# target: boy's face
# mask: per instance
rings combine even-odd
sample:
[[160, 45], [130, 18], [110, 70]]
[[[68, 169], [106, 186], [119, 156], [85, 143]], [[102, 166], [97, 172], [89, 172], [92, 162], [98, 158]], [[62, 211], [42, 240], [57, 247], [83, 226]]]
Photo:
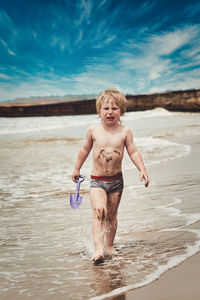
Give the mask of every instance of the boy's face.
[[120, 109], [120, 107], [116, 104], [115, 100], [111, 99], [108, 98], [103, 101], [100, 111], [100, 115], [102, 122], [109, 126], [113, 126], [113, 125], [117, 124], [120, 119], [121, 114]]

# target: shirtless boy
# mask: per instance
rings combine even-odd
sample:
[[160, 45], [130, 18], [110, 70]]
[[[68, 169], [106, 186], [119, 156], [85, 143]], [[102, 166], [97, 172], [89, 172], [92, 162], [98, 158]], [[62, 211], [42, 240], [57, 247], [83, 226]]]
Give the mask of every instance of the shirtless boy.
[[145, 180], [145, 186], [149, 186], [149, 179], [140, 153], [134, 143], [131, 131], [128, 127], [122, 125], [119, 117], [125, 113], [127, 101], [123, 94], [116, 90], [110, 89], [100, 93], [96, 102], [97, 113], [101, 119], [101, 123], [90, 127], [87, 132], [86, 140], [79, 152], [72, 178], [75, 183], [79, 177], [81, 168], [92, 148], [93, 150], [93, 165], [90, 186], [90, 199], [93, 212], [93, 218], [92, 231], [95, 250], [93, 257], [94, 263], [102, 262], [104, 258], [104, 252], [110, 255], [116, 254], [113, 245], [117, 227], [117, 217], [118, 209], [123, 189], [122, 161], [125, 147], [129, 156], [140, 172], [140, 180]]

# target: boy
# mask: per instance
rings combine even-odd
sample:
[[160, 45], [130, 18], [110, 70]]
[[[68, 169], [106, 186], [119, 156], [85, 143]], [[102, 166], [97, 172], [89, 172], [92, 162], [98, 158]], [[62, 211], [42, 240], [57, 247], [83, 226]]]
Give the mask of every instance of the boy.
[[79, 178], [81, 168], [93, 147], [93, 165], [90, 186], [90, 199], [93, 212], [93, 219], [92, 230], [95, 252], [93, 256], [93, 260], [95, 264], [103, 261], [104, 257], [104, 248], [108, 255], [112, 255], [116, 253], [113, 247], [114, 240], [117, 228], [117, 213], [123, 189], [122, 162], [125, 147], [131, 159], [140, 172], [140, 180], [145, 180], [145, 186], [149, 186], [149, 179], [140, 153], [137, 149], [133, 141], [132, 133], [128, 127], [122, 125], [119, 117], [125, 113], [127, 100], [118, 90], [110, 89], [100, 93], [96, 102], [97, 113], [101, 119], [101, 123], [96, 125], [91, 126], [88, 130], [85, 143], [80, 150], [72, 177], [73, 181], [76, 182], [76, 178]]

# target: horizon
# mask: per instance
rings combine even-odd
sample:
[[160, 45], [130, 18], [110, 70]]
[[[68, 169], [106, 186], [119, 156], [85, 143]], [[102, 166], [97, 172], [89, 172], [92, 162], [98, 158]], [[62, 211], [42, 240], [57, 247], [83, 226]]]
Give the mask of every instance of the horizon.
[[[59, 95], [39, 96], [19, 97], [16, 98], [11, 100], [4, 100], [0, 101], [0, 105], [3, 104], [9, 104], [11, 103], [16, 104], [20, 104], [28, 103], [24, 101], [26, 100], [30, 100], [30, 104], [31, 104], [31, 100], [39, 100], [41, 97], [41, 100], [49, 99], [52, 100], [55, 98], [55, 100], [59, 100], [66, 99], [74, 101], [85, 100], [94, 100], [99, 96], [96, 94], [78, 94], [76, 95], [70, 94], [66, 95], [60, 96]], [[125, 97], [130, 97], [145, 96], [158, 95], [156, 94], [164, 95], [170, 93], [179, 93], [197, 91], [195, 92], [200, 91], [200, 89], [189, 89], [185, 90], [173, 90], [175, 91], [170, 90], [161, 92], [148, 93], [144, 94], [125, 94]], [[22, 101], [23, 102], [18, 102], [18, 101]]]
[[58, 97], [97, 94], [102, 90], [111, 87], [115, 87], [124, 93], [133, 95], [163, 93], [169, 91], [200, 89], [200, 83], [200, 25], [199, 21], [200, 5], [199, 1], [177, 1], [167, 0], [125, 1], [104, 0], [98, 1], [87, 0], [69, 1], [60, 0], [34, 1], [20, 0], [16, 2], [10, 0], [0, 3], [0, 54], [2, 62], [0, 68], [0, 102], [12, 101], [16, 98], [43, 97]]

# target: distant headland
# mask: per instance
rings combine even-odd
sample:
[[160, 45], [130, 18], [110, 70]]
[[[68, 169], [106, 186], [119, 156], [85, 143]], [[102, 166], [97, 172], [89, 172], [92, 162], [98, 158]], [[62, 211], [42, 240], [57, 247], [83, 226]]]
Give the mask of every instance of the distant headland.
[[[95, 104], [96, 100], [95, 97], [80, 97], [76, 96], [66, 97], [41, 97], [19, 98], [14, 101], [0, 104], [0, 117], [19, 117], [42, 116], [54, 116], [71, 115], [92, 114], [96, 113], [96, 108]], [[200, 90], [192, 89], [194, 90], [172, 91], [161, 93], [137, 95], [126, 95], [128, 102], [127, 111], [138, 111], [149, 110], [157, 107], [161, 107], [171, 111], [192, 112], [200, 112]]]

